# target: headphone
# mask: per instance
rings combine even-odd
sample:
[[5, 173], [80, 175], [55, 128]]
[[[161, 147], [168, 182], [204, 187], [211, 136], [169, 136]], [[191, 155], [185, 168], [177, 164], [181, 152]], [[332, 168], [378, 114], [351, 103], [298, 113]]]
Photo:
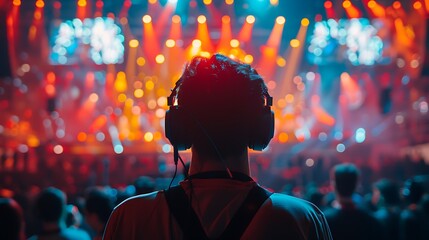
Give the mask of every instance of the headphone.
[[[165, 132], [166, 136], [175, 149], [175, 151], [189, 149], [193, 143], [193, 129], [197, 123], [183, 106], [178, 105], [177, 96], [177, 90], [183, 80], [181, 77], [177, 83], [171, 94], [168, 98], [168, 103], [169, 109], [166, 113], [165, 118]], [[274, 134], [274, 113], [271, 109], [273, 98], [267, 93], [264, 94], [265, 100], [265, 104], [260, 111], [256, 111], [255, 115], [246, 120], [247, 127], [249, 136], [248, 145], [250, 149], [261, 151], [268, 145]]]

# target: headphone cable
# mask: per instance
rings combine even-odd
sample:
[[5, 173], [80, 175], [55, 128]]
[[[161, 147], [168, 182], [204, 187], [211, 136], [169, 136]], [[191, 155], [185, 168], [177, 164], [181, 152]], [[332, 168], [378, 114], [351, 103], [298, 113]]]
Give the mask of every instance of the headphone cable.
[[213, 140], [207, 132], [206, 130], [202, 125], [196, 118], [195, 120], [196, 122], [199, 127], [203, 132], [204, 134], [207, 138], [213, 147], [216, 153], [224, 166], [226, 170], [226, 171], [231, 179], [233, 178], [232, 174], [226, 162], [222, 156], [222, 155], [217, 146]]

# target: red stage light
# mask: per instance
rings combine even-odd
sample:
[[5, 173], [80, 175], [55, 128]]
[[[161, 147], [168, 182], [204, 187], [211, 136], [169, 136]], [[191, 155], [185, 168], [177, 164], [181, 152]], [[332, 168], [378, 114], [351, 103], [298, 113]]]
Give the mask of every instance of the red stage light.
[[102, 1], [97, 1], [96, 4], [97, 9], [98, 8], [102, 8], [104, 4]]
[[125, 2], [124, 0], [124, 7], [129, 8], [131, 7], [132, 3], [130, 0], [126, 0]]
[[351, 2], [349, 0], [345, 0], [342, 5], [343, 5], [344, 8], [347, 8], [351, 7]]
[[396, 9], [400, 9], [402, 6], [400, 2], [399, 1], [395, 1], [393, 4], [393, 8]]
[[13, 3], [14, 6], [20, 6], [21, 4], [21, 0], [14, 0]]
[[77, 4], [78, 4], [79, 7], [85, 7], [87, 4], [86, 0], [79, 0]]
[[54, 8], [56, 9], [60, 9], [61, 7], [61, 2], [59, 1], [55, 1], [53, 5]]
[[417, 10], [421, 9], [422, 5], [422, 3], [418, 1], [416, 1], [415, 3], [414, 1], [413, 8]]
[[35, 7], [42, 8], [45, 6], [45, 5], [43, 0], [37, 0], [35, 4], [37, 6]]
[[331, 1], [327, 1], [324, 3], [324, 7], [327, 8], [332, 8], [333, 5]]

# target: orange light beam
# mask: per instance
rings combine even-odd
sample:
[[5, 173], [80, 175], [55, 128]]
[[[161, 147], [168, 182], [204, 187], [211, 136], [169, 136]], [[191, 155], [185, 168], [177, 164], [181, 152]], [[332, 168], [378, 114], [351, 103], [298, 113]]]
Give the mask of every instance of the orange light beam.
[[395, 18], [394, 24], [396, 31], [396, 37], [398, 41], [398, 42], [402, 44], [402, 46], [409, 47], [413, 44], [413, 42], [408, 35], [406, 28], [402, 19], [398, 18], [396, 20]]
[[43, 25], [42, 23], [43, 21], [44, 10], [43, 12], [44, 6], [44, 2], [40, 0], [38, 0], [36, 3], [36, 7], [34, 11], [32, 24], [31, 25], [29, 29], [28, 37], [30, 42], [34, 42], [38, 33], [41, 29]]
[[202, 51], [206, 51], [212, 53], [213, 53], [214, 49], [214, 47], [211, 41], [210, 35], [208, 30], [207, 21], [206, 17], [204, 15], [200, 15], [197, 19], [198, 23], [198, 27], [197, 31], [196, 38], [197, 39], [201, 40], [201, 49]]
[[115, 96], [114, 85], [116, 73], [115, 65], [113, 64], [109, 64], [107, 65], [106, 76], [105, 90], [105, 94], [110, 100], [114, 100], [116, 102]]
[[82, 20], [88, 17], [87, 15], [89, 11], [88, 8], [88, 2], [85, 0], [78, 0], [77, 3], [76, 17]]
[[295, 76], [302, 58], [305, 41], [309, 23], [308, 20], [302, 19], [300, 27], [294, 42], [291, 40], [291, 46], [287, 50], [284, 58], [288, 61], [285, 68], [283, 80], [279, 85], [279, 90], [283, 93], [289, 92], [289, 90], [293, 84], [293, 77]]
[[136, 74], [136, 63], [138, 47], [139, 43], [138, 40], [134, 39], [133, 39], [129, 41], [129, 48], [125, 71], [127, 76], [132, 79]]
[[[212, 3], [213, 4], [205, 5], [205, 6], [207, 9], [210, 17], [208, 18], [212, 20], [211, 25], [212, 26], [217, 27], [215, 28], [221, 27], [221, 21], [219, 21], [225, 13], [220, 12], [218, 8]], [[229, 13], [228, 14], [229, 16]]]
[[425, 16], [426, 12], [422, 2], [421, 0], [415, 0], [412, 6], [413, 6], [413, 9], [417, 11], [420, 15]]
[[337, 16], [333, 7], [333, 5], [332, 1], [328, 0], [329, 1], [325, 1], [324, 6], [324, 7], [326, 11], [326, 15], [328, 19], [337, 19]]
[[93, 133], [100, 130], [102, 127], [106, 125], [107, 121], [107, 117], [105, 115], [101, 115], [95, 119], [92, 123], [89, 128], [89, 132], [92, 133]]
[[340, 77], [341, 88], [341, 92], [346, 98], [349, 106], [359, 106], [363, 99], [362, 94], [360, 88], [358, 84], [347, 72], [343, 72]]
[[87, 72], [85, 80], [85, 90], [91, 92], [94, 90], [95, 80], [95, 76], [93, 72]]
[[[156, 24], [155, 25], [156, 29], [164, 29], [167, 23], [168, 22], [169, 22], [172, 15], [175, 10], [177, 5], [177, 0], [175, 3], [169, 2], [167, 3], [158, 16], [156, 20]], [[160, 37], [163, 33], [163, 31], [156, 31], [157, 36]]]
[[429, 0], [424, 0], [426, 13], [429, 14]]
[[343, 6], [345, 10], [348, 17], [348, 18], [352, 19], [353, 18], [361, 18], [362, 16], [362, 14], [358, 8], [351, 3], [351, 1], [347, 0], [346, 0], [343, 2]]
[[379, 18], [385, 17], [386, 13], [386, 8], [381, 5], [374, 0], [363, 0], [364, 5], [366, 9], [368, 9], [369, 12], [372, 17]]
[[15, 44], [19, 38], [19, 10], [21, 5], [21, 1], [14, 0], [12, 9], [7, 17], [6, 23], [7, 25], [6, 32], [7, 30], [7, 36], [9, 48], [8, 49], [9, 52], [11, 69], [16, 69], [17, 64], [17, 60], [15, 50]]
[[103, 8], [104, 4], [102, 0], [97, 0], [95, 4], [96, 8], [94, 16], [96, 17], [100, 17], [102, 16]]
[[261, 53], [262, 55], [257, 65], [260, 70], [261, 74], [270, 78], [272, 77], [275, 71], [277, 54], [278, 54], [278, 48], [279, 48], [285, 23], [285, 18], [281, 16], [277, 17], [277, 18], [266, 44], [261, 47]]
[[118, 16], [120, 17], [118, 18], [126, 17], [128, 16], [128, 12], [130, 8], [132, 5], [132, 4], [131, 0], [125, 0], [123, 4], [122, 8]]
[[320, 106], [320, 97], [317, 95], [313, 95], [311, 98], [311, 109], [316, 119], [322, 123], [327, 125], [330, 126], [334, 126], [335, 124], [335, 118], [333, 117], [324, 110], [322, 106]]
[[134, 36], [132, 32], [131, 31], [129, 24], [128, 18], [124, 17], [121, 17], [119, 21], [121, 25], [122, 29], [125, 39], [130, 39], [128, 40], [134, 39]]
[[179, 15], [175, 15], [172, 17], [172, 21], [169, 35], [169, 39], [176, 40], [182, 39], [182, 32], [181, 19]]
[[[161, 70], [160, 74], [165, 76], [162, 78], [168, 80], [162, 83], [166, 86], [166, 89], [173, 87], [177, 77], [182, 71], [185, 58], [184, 48], [177, 46], [176, 40], [172, 39], [168, 39], [165, 43], [162, 51], [165, 58], [166, 63], [161, 65], [161, 67], [165, 68]], [[171, 79], [172, 81], [168, 81]]]
[[152, 19], [149, 15], [145, 15], [143, 18], [143, 48], [145, 55], [148, 57], [149, 63], [154, 64], [156, 55], [160, 53], [160, 49], [159, 42], [155, 33], [154, 28], [152, 23]]
[[246, 17], [246, 20], [243, 25], [238, 35], [237, 39], [241, 42], [246, 43], [250, 41], [251, 40], [253, 28], [255, 20], [255, 17], [251, 15], [250, 15]]
[[226, 54], [231, 48], [230, 42], [232, 38], [231, 21], [230, 17], [226, 15], [222, 17], [222, 23], [221, 34], [218, 46], [216, 52]]

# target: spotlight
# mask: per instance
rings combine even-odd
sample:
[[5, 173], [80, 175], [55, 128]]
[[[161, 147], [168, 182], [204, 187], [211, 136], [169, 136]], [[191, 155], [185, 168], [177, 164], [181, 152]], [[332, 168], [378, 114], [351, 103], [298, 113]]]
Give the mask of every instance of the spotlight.
[[158, 54], [155, 59], [155, 61], [159, 64], [160, 64], [164, 63], [165, 59], [164, 55], [160, 54]]
[[175, 23], [180, 23], [181, 19], [179, 15], [174, 15], [172, 18], [172, 22]]
[[225, 23], [229, 23], [230, 21], [230, 17], [226, 15], [222, 17], [222, 22]]
[[204, 15], [200, 15], [200, 17], [199, 15], [197, 19], [198, 23], [202, 24], [206, 22], [206, 17]]
[[295, 48], [299, 47], [300, 43], [300, 41], [296, 39], [292, 39], [290, 42], [290, 46], [293, 48]]
[[175, 46], [175, 40], [171, 39], [168, 39], [165, 43], [165, 45], [169, 48], [171, 48]]
[[308, 18], [303, 18], [301, 21], [301, 25], [304, 26], [308, 26], [310, 22]]
[[342, 5], [343, 5], [343, 6], [345, 9], [351, 7], [351, 2], [349, 0], [345, 0]]
[[144, 17], [143, 15], [142, 21], [145, 23], [149, 23], [153, 20], [152, 19], [150, 15], [145, 15]]
[[331, 1], [327, 1], [324, 3], [324, 7], [327, 9], [332, 8], [333, 5]]
[[196, 39], [192, 41], [192, 46], [195, 48], [197, 48], [201, 47], [201, 41], [198, 39]]
[[239, 45], [239, 41], [236, 39], [232, 39], [230, 42], [230, 46], [234, 48], [237, 48]]
[[35, 7], [42, 8], [46, 5], [45, 4], [43, 0], [37, 0], [35, 4], [37, 6]]
[[255, 21], [255, 17], [252, 15], [248, 15], [246, 18], [246, 22], [250, 24], [253, 24]]
[[139, 43], [138, 40], [134, 39], [133, 39], [129, 41], [129, 45], [131, 48], [135, 48], [138, 47]]
[[282, 16], [280, 16], [276, 18], [277, 25], [278, 24], [282, 24], [280, 25], [285, 24], [285, 20], [286, 21], [284, 17]]

